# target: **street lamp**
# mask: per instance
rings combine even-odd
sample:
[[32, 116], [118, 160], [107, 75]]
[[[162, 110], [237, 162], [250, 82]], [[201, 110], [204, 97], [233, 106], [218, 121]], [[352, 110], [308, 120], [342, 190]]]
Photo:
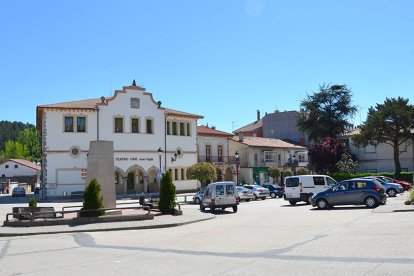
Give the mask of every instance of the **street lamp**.
[[[414, 136], [412, 136], [412, 146], [413, 156], [412, 173], [413, 173], [412, 177], [413, 177], [412, 181], [414, 184]], [[410, 133], [414, 135], [414, 120], [410, 126]]]
[[157, 151], [159, 158], [159, 168], [157, 178], [159, 181], [161, 178], [162, 171], [161, 168], [161, 159], [163, 152], [163, 151], [160, 146], [159, 149]]
[[239, 170], [240, 164], [239, 159], [239, 155], [238, 151], [235, 152], [236, 166], [236, 185], [239, 185], [239, 178], [238, 180]]

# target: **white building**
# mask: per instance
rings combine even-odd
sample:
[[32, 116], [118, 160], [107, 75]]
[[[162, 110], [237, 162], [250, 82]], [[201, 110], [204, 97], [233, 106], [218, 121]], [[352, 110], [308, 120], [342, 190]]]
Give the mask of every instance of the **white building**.
[[42, 137], [42, 179], [48, 196], [60, 196], [73, 191], [83, 191], [85, 186], [88, 150], [90, 141], [95, 140], [101, 140], [114, 141], [114, 183], [117, 193], [144, 192], [159, 192], [159, 184], [156, 178], [161, 164], [161, 171], [170, 170], [177, 191], [194, 190], [197, 186], [197, 180], [186, 180], [186, 169], [197, 162], [196, 141], [196, 133], [197, 119], [204, 118], [198, 115], [167, 109], [161, 106], [161, 102], [156, 102], [153, 98], [151, 93], [146, 92], [144, 88], [137, 86], [129, 86], [115, 92], [114, 97], [107, 97], [37, 106], [37, 127]]
[[9, 159], [0, 165], [0, 172], [1, 178], [7, 178], [26, 177], [30, 177], [37, 176], [40, 171], [40, 166], [35, 163], [26, 160], [20, 159]]

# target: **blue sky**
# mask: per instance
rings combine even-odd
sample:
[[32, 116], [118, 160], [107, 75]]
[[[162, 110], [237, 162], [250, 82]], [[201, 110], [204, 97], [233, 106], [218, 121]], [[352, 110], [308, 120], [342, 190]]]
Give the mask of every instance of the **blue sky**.
[[1, 97], [0, 120], [29, 122], [35, 124], [35, 108], [39, 105], [113, 95], [114, 90], [130, 84], [134, 79], [166, 107], [205, 116], [198, 124], [208, 124], [229, 132], [255, 120], [257, 109], [263, 114], [279, 110], [298, 110], [301, 100], [318, 89], [320, 83], [347, 84], [353, 90], [353, 103], [361, 109], [354, 119], [356, 125], [365, 119], [368, 107], [384, 101], [386, 97], [405, 97], [414, 103], [414, 1], [408, 0], [342, 0], [284, 0], [211, 0], [175, 1], [171, 0], [125, 1], [43, 1], [3, 0], [0, 4], [0, 89]]

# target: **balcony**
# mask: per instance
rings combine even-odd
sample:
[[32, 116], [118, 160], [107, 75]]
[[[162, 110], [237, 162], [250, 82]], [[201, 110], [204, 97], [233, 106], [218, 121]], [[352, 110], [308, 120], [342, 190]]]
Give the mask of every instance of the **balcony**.
[[218, 165], [223, 164], [236, 164], [236, 160], [234, 156], [226, 156], [208, 155], [199, 155], [198, 158], [198, 162], [206, 162], [216, 164]]

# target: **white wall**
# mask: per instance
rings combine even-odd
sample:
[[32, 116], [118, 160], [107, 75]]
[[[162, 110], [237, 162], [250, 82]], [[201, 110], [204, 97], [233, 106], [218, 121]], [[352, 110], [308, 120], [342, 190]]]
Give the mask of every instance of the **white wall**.
[[[37, 170], [30, 168], [19, 163], [14, 162], [9, 160], [4, 163], [0, 165], [0, 177], [4, 174], [6, 178], [9, 177], [28, 176], [32, 176], [37, 174]], [[15, 166], [16, 165], [19, 167], [15, 168]], [[8, 165], [8, 168], [6, 168], [6, 165]]]

